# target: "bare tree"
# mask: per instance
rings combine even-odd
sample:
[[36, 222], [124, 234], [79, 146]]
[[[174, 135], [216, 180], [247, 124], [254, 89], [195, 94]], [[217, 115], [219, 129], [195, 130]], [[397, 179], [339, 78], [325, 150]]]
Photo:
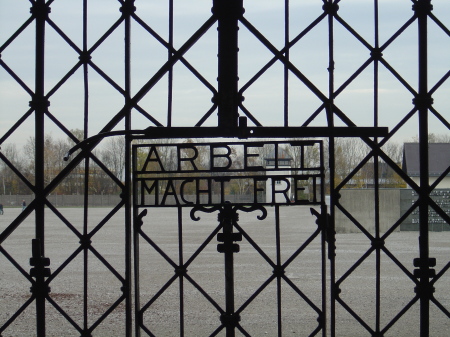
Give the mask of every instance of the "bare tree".
[[[44, 138], [44, 182], [47, 186], [65, 166], [67, 164], [63, 161], [63, 157], [67, 150], [67, 144], [62, 140], [54, 140], [52, 136], [47, 133]], [[25, 156], [30, 160], [27, 161], [28, 165], [28, 175], [30, 176], [30, 180], [34, 181], [34, 167], [36, 158], [35, 143], [35, 137], [30, 137], [26, 142], [24, 149]]]
[[[316, 146], [301, 146], [295, 142], [299, 140], [293, 140], [291, 144], [287, 144], [282, 148], [286, 153], [292, 160], [292, 167], [296, 168], [303, 167], [307, 168], [318, 167], [320, 163], [320, 149]], [[305, 139], [300, 140], [304, 142]]]
[[[428, 135], [428, 142], [431, 143], [450, 143], [450, 134], [437, 134], [431, 133], [429, 134]], [[415, 136], [411, 138], [413, 142], [419, 142], [419, 137], [417, 136]]]
[[112, 137], [107, 140], [103, 148], [100, 152], [100, 157], [102, 161], [115, 176], [120, 180], [124, 180], [123, 173], [124, 175], [125, 161], [125, 137]]
[[0, 194], [29, 194], [30, 191], [26, 185], [13, 171], [7, 164], [6, 161], [10, 163], [18, 170], [21, 174], [26, 175], [25, 165], [26, 161], [18, 150], [15, 144], [2, 144], [0, 151], [5, 158], [5, 161], [0, 160], [0, 167], [1, 181]]
[[[360, 138], [335, 138], [335, 184], [339, 184], [345, 179], [349, 177], [352, 172], [368, 153], [369, 149]], [[351, 178], [349, 182], [354, 185], [357, 185], [356, 181], [358, 180], [357, 172], [353, 172], [355, 173]]]

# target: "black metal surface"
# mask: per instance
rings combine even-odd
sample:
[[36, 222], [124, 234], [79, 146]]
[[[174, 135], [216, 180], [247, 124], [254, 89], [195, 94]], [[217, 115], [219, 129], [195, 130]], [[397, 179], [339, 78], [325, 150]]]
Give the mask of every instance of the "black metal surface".
[[[383, 336], [416, 303], [420, 303], [420, 337], [430, 336], [430, 304], [434, 304], [443, 315], [450, 318], [450, 312], [433, 295], [437, 281], [448, 272], [449, 264], [441, 270], [435, 270], [436, 261], [430, 254], [428, 214], [430, 207], [450, 225], [450, 218], [429, 196], [436, 185], [429, 184], [428, 149], [429, 119], [431, 114], [450, 130], [448, 119], [434, 108], [432, 96], [449, 78], [450, 70], [429, 90], [428, 23], [433, 22], [448, 36], [450, 31], [434, 14], [431, 0], [413, 0], [411, 17], [383, 44], [379, 44], [378, 0], [370, 1], [374, 9], [375, 38], [373, 43], [365, 40], [339, 13], [340, 0], [325, 0], [317, 2], [323, 11], [303, 31], [292, 37], [290, 6], [294, 1], [285, 1], [283, 46], [279, 49], [244, 15], [245, 0], [213, 0], [211, 17], [197, 24], [195, 32], [176, 48], [173, 40], [174, 18], [174, 1], [168, 0], [168, 22], [169, 30], [167, 42], [139, 14], [139, 0], [117, 0], [118, 18], [92, 46], [88, 41], [88, 0], [83, 0], [82, 45], [75, 44], [52, 19], [51, 6], [62, 0], [31, 0], [30, 17], [5, 41], [0, 41], [0, 53], [4, 53], [27, 28], [34, 25], [35, 45], [34, 88], [29, 88], [24, 80], [0, 57], [0, 66], [30, 97], [29, 108], [21, 108], [25, 113], [0, 137], [0, 144], [4, 144], [28, 118], [34, 117], [35, 156], [34, 181], [30, 181], [0, 152], [0, 158], [29, 188], [34, 197], [26, 209], [0, 232], [0, 251], [10, 267], [19, 271], [29, 283], [32, 291], [30, 297], [4, 321], [0, 321], [0, 334], [10, 333], [10, 327], [34, 301], [35, 307], [37, 336], [46, 336], [46, 305], [50, 305], [82, 336], [95, 335], [95, 329], [115, 310], [124, 310], [124, 336], [134, 335], [139, 336], [144, 332], [152, 336], [143, 318], [152, 301], [141, 304], [139, 258], [141, 241], [156, 247], [151, 238], [141, 227], [146, 215], [145, 205], [132, 198], [132, 142], [145, 140], [197, 138], [269, 139], [292, 138], [327, 138], [329, 144], [328, 163], [330, 181], [335, 182], [335, 142], [337, 137], [356, 137], [364, 141], [371, 151], [341, 183], [330, 185], [331, 205], [329, 211], [324, 203], [324, 183], [317, 204], [322, 207], [320, 213], [315, 211], [318, 227], [311, 237], [322, 237], [322, 302], [320, 308], [309, 302], [318, 315], [318, 327], [310, 335], [336, 336], [336, 307], [343, 309], [371, 336]], [[217, 236], [219, 253], [224, 253], [225, 307], [213, 300], [187, 273], [187, 267], [193, 260], [184, 261], [181, 238], [179, 244], [179, 261], [168, 261], [176, 269], [172, 281], [178, 280], [182, 290], [185, 282], [192, 283], [217, 310], [219, 320], [216, 334], [225, 329], [227, 336], [234, 336], [237, 330], [247, 336], [239, 321], [240, 315], [258, 294], [260, 289], [241, 307], [235, 307], [233, 281], [234, 254], [238, 254], [241, 235], [260, 253], [259, 247], [239, 224], [237, 212], [261, 211], [265, 215], [265, 207], [274, 206], [276, 227], [279, 232], [279, 204], [237, 205], [226, 204], [223, 199], [218, 203], [175, 205], [179, 210], [179, 227], [183, 207], [192, 207], [192, 220], [197, 212], [219, 212], [219, 224], [200, 248], [199, 252]], [[173, 111], [173, 68], [180, 63], [211, 93], [211, 105], [199, 120], [189, 125], [176, 127]], [[380, 229], [379, 164], [382, 160], [419, 194], [419, 200], [384, 234]], [[302, 72], [289, 51], [321, 22], [326, 22], [328, 30], [328, 92], [324, 93]], [[245, 104], [244, 95], [278, 61], [283, 65], [283, 116], [275, 126], [265, 126], [258, 118], [258, 113]], [[355, 173], [373, 158], [375, 232], [369, 233], [340, 202], [340, 192], [352, 178]], [[363, 319], [341, 295], [341, 286], [371, 254], [375, 254], [375, 323], [371, 325]], [[414, 115], [418, 117], [420, 153], [420, 184], [415, 184], [382, 148]], [[368, 66], [373, 66], [374, 82], [374, 105], [371, 126], [360, 127], [334, 102]], [[413, 97], [414, 108], [397, 124], [389, 129], [379, 125], [379, 67], [385, 67]], [[78, 323], [52, 299], [51, 284], [78, 255], [83, 257], [83, 324]], [[416, 287], [411, 300], [387, 323], [382, 321], [381, 255], [385, 254]], [[133, 39], [132, 25], [137, 25], [167, 49], [167, 58], [141, 87], [132, 89], [132, 44], [141, 43]], [[340, 276], [336, 272], [335, 214], [337, 210], [345, 214], [367, 238], [369, 242], [366, 253]], [[49, 106], [54, 96], [78, 70], [83, 73], [83, 136], [80, 140]], [[79, 165], [84, 171], [83, 229], [78, 229], [46, 198]], [[90, 255], [94, 255], [119, 282], [121, 296], [94, 321], [89, 318], [89, 301]], [[407, 28], [416, 24], [417, 28], [418, 65], [417, 91], [383, 57], [383, 53]], [[90, 172], [95, 162], [121, 190], [121, 200], [96, 226], [89, 226], [89, 194]], [[369, 57], [340, 87], [335, 88], [335, 27], [340, 24], [365, 47]], [[106, 121], [97, 135], [89, 135], [89, 120], [98, 117], [90, 110], [91, 74], [93, 70], [123, 97], [123, 104], [112, 118]], [[397, 260], [385, 243], [404, 218], [417, 208], [420, 216], [419, 255], [414, 261], [414, 270]], [[50, 271], [52, 256], [46, 256], [46, 227], [45, 208], [51, 210], [79, 240], [79, 247], [55, 270]], [[123, 208], [125, 212], [123, 230], [124, 252], [124, 270], [117, 270], [94, 247], [92, 239], [99, 236], [108, 220]], [[68, 152], [68, 163], [50, 182], [44, 182], [46, 119], [52, 122], [77, 145]], [[50, 28], [79, 56], [72, 68], [51, 89], [46, 81], [46, 37]], [[247, 82], [239, 85], [239, 28], [248, 30], [273, 57]], [[91, 56], [112, 34], [121, 29], [124, 33], [124, 84], [116, 83]], [[211, 84], [189, 61], [187, 54], [206, 33], [217, 26], [217, 84]], [[29, 274], [1, 245], [34, 213], [35, 235], [32, 245]], [[94, 150], [109, 136], [125, 136], [125, 164], [124, 177], [116, 177], [95, 154]], [[289, 98], [297, 94], [288, 87], [292, 77], [300, 81], [321, 102], [316, 111], [307, 111], [303, 125], [293, 126], [290, 120], [294, 112], [290, 111]], [[168, 78], [167, 111], [164, 122], [140, 105], [145, 96], [154, 89], [164, 76]], [[261, 254], [274, 271], [268, 282], [290, 281], [283, 271], [290, 262], [272, 261]], [[140, 131], [132, 128], [133, 113], [138, 113], [149, 121]], [[323, 126], [312, 126], [316, 116], [325, 111], [327, 123]], [[214, 112], [218, 115], [216, 126], [204, 126]], [[180, 308], [180, 335], [184, 336], [183, 304]], [[280, 300], [278, 301], [278, 334], [282, 336]], [[326, 295], [326, 273], [331, 279], [329, 300]], [[326, 314], [327, 303], [329, 307], [329, 321]], [[300, 289], [294, 289], [302, 297]], [[133, 307], [133, 291], [136, 295]]]

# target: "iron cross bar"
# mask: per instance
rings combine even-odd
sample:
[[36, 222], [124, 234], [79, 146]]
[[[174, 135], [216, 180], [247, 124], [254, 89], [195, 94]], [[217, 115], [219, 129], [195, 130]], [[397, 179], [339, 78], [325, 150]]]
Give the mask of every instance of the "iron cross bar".
[[254, 126], [248, 127], [242, 122], [244, 118], [240, 117], [240, 127], [151, 127], [141, 130], [123, 130], [100, 133], [82, 141], [70, 149], [64, 157], [64, 160], [68, 160], [71, 155], [79, 149], [83, 149], [89, 145], [111, 136], [130, 136], [134, 139], [158, 139], [175, 138], [179, 139], [188, 138], [237, 138], [241, 139], [254, 138], [303, 138], [326, 137], [386, 137], [389, 133], [387, 127], [359, 127], [355, 126], [349, 127], [279, 127], [264, 127]]

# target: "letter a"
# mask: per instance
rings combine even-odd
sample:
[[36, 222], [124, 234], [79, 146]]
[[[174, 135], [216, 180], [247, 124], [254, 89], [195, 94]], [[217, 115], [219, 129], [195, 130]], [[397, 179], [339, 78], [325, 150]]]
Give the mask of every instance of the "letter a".
[[[155, 162], [159, 164], [160, 170], [158, 171], [165, 171], [164, 167], [163, 166], [158, 153], [155, 146], [151, 146], [150, 150], [146, 159], [143, 166], [142, 171], [146, 171], [147, 170], [147, 166], [151, 163], [149, 162]], [[149, 171], [156, 171], [156, 167], [155, 169], [152, 170], [152, 169]], [[154, 158], [152, 158], [152, 156], [154, 153]]]

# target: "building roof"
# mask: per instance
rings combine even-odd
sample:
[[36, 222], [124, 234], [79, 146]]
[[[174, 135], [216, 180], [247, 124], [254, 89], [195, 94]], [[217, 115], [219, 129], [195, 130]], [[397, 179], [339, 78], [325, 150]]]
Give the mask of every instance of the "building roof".
[[[429, 143], [429, 176], [440, 176], [443, 172], [449, 168], [450, 164], [450, 143]], [[420, 176], [420, 166], [419, 147], [419, 143], [405, 143], [403, 150], [403, 163], [402, 167], [404, 172], [406, 172], [410, 176]]]
[[[292, 160], [293, 158], [289, 156], [285, 150], [281, 148], [279, 148], [278, 151], [278, 160]], [[271, 151], [264, 159], [267, 161], [268, 160], [275, 160], [275, 151]]]
[[280, 148], [278, 150], [277, 163], [275, 163], [276, 160], [275, 155], [275, 151], [272, 151], [264, 158], [266, 167], [276, 167], [274, 166], [283, 167], [291, 167], [291, 163], [293, 159], [286, 153], [287, 152]]

